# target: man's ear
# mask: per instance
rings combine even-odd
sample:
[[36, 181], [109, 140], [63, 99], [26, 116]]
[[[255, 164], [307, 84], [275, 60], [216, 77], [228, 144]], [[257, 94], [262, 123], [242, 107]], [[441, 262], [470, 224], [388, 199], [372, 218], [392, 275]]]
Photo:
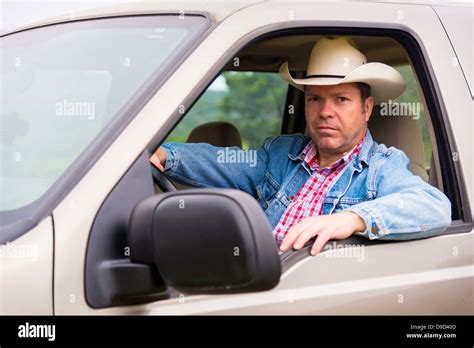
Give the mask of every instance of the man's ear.
[[374, 103], [372, 95], [365, 99], [364, 105], [365, 113], [365, 118], [366, 122], [368, 122], [372, 114]]

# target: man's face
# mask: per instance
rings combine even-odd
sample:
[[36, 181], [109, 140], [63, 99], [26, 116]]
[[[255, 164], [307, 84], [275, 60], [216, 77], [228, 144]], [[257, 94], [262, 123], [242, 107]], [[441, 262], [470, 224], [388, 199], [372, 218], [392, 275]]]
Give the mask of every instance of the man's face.
[[347, 83], [343, 84], [330, 86], [306, 86], [305, 95], [305, 110], [308, 132], [312, 139], [315, 143], [319, 151], [335, 154], [343, 153], [354, 147], [363, 134], [372, 111], [373, 103], [373, 99], [371, 96], [362, 103], [360, 92], [355, 83]]

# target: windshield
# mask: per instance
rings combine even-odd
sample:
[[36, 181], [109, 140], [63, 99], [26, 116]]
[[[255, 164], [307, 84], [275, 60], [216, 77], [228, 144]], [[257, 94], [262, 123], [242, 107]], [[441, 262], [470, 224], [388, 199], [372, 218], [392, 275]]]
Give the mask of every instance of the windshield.
[[101, 132], [153, 74], [155, 80], [166, 73], [178, 53], [190, 45], [199, 29], [206, 24], [206, 18], [198, 16], [159, 15], [109, 18], [72, 22], [44, 27], [9, 35], [1, 39], [0, 128], [0, 211], [10, 210], [22, 207], [36, 200], [49, 189], [62, 174]]

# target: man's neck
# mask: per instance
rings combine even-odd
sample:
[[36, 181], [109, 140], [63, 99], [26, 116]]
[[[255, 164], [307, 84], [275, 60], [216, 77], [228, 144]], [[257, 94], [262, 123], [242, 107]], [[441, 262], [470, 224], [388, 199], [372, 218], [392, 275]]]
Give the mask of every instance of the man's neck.
[[339, 153], [335, 153], [320, 151], [318, 148], [317, 153], [317, 162], [320, 168], [325, 168], [330, 166], [349, 152], [359, 143], [366, 133], [365, 131], [350, 148], [345, 151]]
[[347, 152], [348, 151], [341, 153], [336, 154], [332, 153], [324, 153], [318, 150], [317, 161], [318, 164], [320, 168], [325, 168], [330, 166], [335, 162], [344, 156]]

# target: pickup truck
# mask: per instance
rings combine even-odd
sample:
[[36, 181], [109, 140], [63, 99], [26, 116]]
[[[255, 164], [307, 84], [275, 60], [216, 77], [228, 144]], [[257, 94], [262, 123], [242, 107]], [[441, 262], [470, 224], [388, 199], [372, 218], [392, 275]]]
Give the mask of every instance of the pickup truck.
[[[474, 314], [474, 235], [472, 217], [474, 212], [473, 147], [473, 4], [468, 2], [431, 1], [341, 1], [313, 2], [239, 0], [227, 3], [190, 1], [129, 3], [93, 8], [27, 23], [2, 32], [1, 55], [0, 280], [0, 315], [132, 314]], [[410, 241], [385, 242], [354, 236], [342, 241], [332, 241], [314, 258], [306, 248], [279, 253], [269, 233], [269, 224], [254, 198], [238, 190], [184, 187], [167, 179], [150, 164], [149, 157], [164, 141], [185, 141], [251, 148], [268, 136], [305, 132], [303, 93], [278, 79], [278, 68], [287, 60], [293, 75], [303, 76], [311, 48], [321, 36], [349, 36], [371, 61], [383, 62], [397, 69], [407, 81], [407, 91], [393, 102], [416, 106], [408, 109], [413, 115], [386, 117], [375, 107], [369, 127], [376, 141], [401, 149], [409, 156], [411, 171], [446, 194], [452, 205], [452, 223], [440, 236]]]

